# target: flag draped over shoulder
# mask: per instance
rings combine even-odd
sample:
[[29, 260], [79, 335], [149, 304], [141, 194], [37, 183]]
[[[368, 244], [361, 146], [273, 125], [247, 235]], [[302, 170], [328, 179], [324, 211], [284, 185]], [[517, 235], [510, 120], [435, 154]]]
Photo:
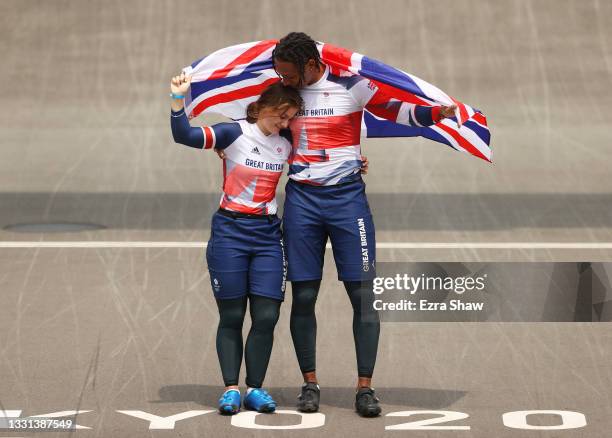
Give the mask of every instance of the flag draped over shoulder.
[[[332, 73], [340, 76], [357, 74], [369, 79], [390, 97], [397, 100], [426, 106], [457, 105], [456, 118], [445, 119], [435, 125], [427, 127], [415, 127], [403, 125], [382, 119], [365, 110], [362, 122], [362, 137], [403, 137], [420, 136], [445, 144], [458, 151], [469, 153], [491, 162], [490, 135], [485, 116], [479, 111], [458, 101], [434, 86], [414, 76], [358, 53], [325, 43], [317, 43], [322, 61], [330, 68]], [[272, 63], [272, 52], [278, 40], [266, 40], [232, 46], [218, 50], [183, 69], [185, 73], [193, 76], [190, 91], [185, 99], [186, 112], [191, 119], [203, 113], [217, 113], [236, 120], [245, 118], [247, 105], [256, 99], [267, 86], [279, 80]]]

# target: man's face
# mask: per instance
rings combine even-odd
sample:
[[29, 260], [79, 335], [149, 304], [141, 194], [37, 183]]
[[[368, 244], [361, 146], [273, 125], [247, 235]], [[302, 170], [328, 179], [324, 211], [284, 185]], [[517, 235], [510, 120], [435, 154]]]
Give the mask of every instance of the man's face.
[[281, 79], [283, 85], [293, 87], [291, 88], [299, 89], [305, 86], [313, 83], [318, 71], [315, 60], [311, 59], [306, 63], [304, 71], [304, 78], [302, 79], [300, 72], [297, 66], [291, 62], [275, 59], [274, 62], [275, 68]]
[[299, 71], [297, 66], [293, 63], [276, 59], [275, 61], [275, 68], [282, 81], [283, 85], [298, 89], [304, 85]]

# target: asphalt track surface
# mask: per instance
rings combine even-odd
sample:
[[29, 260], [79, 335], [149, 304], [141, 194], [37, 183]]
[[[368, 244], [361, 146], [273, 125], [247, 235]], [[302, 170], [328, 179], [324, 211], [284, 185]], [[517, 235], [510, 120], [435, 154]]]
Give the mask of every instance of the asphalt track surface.
[[[352, 342], [350, 307], [328, 251], [318, 310], [318, 359], [324, 426], [303, 430], [257, 430], [238, 427], [214, 412], [178, 421], [173, 430], [148, 429], [148, 422], [116, 411], [143, 411], [160, 416], [214, 409], [221, 385], [214, 343], [217, 316], [201, 249], [187, 244], [208, 239], [210, 218], [218, 200], [222, 169], [216, 156], [174, 145], [168, 128], [168, 84], [171, 74], [207, 53], [231, 44], [279, 36], [300, 29], [319, 39], [359, 51], [420, 76], [487, 114], [493, 137], [493, 165], [421, 139], [364, 140], [364, 150], [371, 162], [367, 189], [377, 228], [378, 261], [612, 261], [611, 87], [612, 83], [612, 3], [603, 0], [307, 2], [19, 1], [0, 1], [0, 112], [0, 410], [23, 410], [23, 416], [84, 409], [77, 422], [91, 428], [73, 432], [76, 436], [117, 437], [162, 436], [209, 437], [317, 436], [607, 437], [612, 426], [612, 327], [607, 323], [384, 323], [374, 383], [385, 410], [379, 419], [360, 419], [352, 412], [355, 360]], [[300, 378], [288, 330], [289, 293], [280, 319], [266, 384], [284, 410], [293, 410]], [[562, 410], [583, 413], [588, 425], [574, 430], [518, 430], [505, 426], [501, 416], [509, 411]], [[470, 417], [445, 424], [471, 427], [467, 430], [397, 431], [384, 428], [412, 420], [384, 414], [413, 410], [459, 411]], [[95, 224], [101, 229], [77, 232], [18, 232], [10, 225], [60, 222]], [[257, 424], [287, 427], [300, 421], [298, 416], [257, 416]], [[529, 423], [552, 427], [559, 418], [530, 416]], [[166, 248], [130, 246], [130, 242], [179, 242]], [[0, 432], [0, 436], [32, 436], [44, 433]], [[74, 248], [75, 242], [100, 243], [96, 248]], [[31, 242], [59, 242], [53, 249]], [[125, 243], [123, 249], [103, 242]]]

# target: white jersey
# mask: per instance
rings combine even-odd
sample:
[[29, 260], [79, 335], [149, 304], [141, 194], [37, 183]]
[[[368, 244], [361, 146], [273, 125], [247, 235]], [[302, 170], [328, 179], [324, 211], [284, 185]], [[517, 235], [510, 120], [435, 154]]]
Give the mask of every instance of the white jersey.
[[292, 122], [293, 149], [289, 161], [289, 178], [300, 182], [315, 185], [334, 185], [360, 178], [361, 156], [360, 143], [363, 112], [365, 108], [376, 116], [390, 121], [410, 126], [428, 126], [438, 122], [440, 111], [439, 107], [428, 107], [400, 101], [387, 95], [370, 80], [358, 75], [346, 76], [338, 76], [331, 73], [327, 66], [324, 75], [315, 83], [300, 89], [300, 94], [304, 101], [304, 108]]
[[224, 149], [225, 155], [223, 162], [223, 192], [220, 204], [221, 208], [233, 211], [252, 214], [275, 214], [277, 210], [277, 204], [275, 196], [278, 182], [284, 166], [291, 150], [291, 144], [285, 137], [278, 135], [272, 135], [266, 136], [255, 123], [251, 124], [245, 121], [217, 124], [210, 127], [203, 127], [205, 149]]
[[290, 166], [289, 177], [297, 181], [317, 185], [334, 185], [358, 177], [361, 164], [360, 142], [362, 113], [365, 106], [376, 91], [376, 87], [368, 80], [360, 76], [341, 77], [330, 74], [328, 67], [320, 80], [313, 84], [300, 89], [300, 94], [304, 101], [304, 108], [292, 123], [293, 149], [289, 160]]

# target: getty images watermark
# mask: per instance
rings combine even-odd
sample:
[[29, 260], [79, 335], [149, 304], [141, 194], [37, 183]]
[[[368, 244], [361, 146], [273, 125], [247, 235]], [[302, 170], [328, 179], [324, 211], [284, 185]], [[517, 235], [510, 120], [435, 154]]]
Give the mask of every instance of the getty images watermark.
[[[419, 293], [427, 292], [436, 293], [442, 292], [446, 294], [451, 293], [462, 295], [467, 292], [477, 291], [481, 292], [485, 290], [486, 274], [474, 277], [470, 276], [451, 277], [431, 276], [424, 274], [415, 277], [405, 273], [399, 274], [392, 277], [376, 277], [373, 282], [373, 290], [375, 295], [380, 295], [386, 292], [399, 292], [402, 297], [408, 294], [413, 297]], [[397, 298], [393, 301], [386, 301], [380, 297], [376, 297], [372, 305], [375, 310], [392, 311], [438, 311], [452, 310], [463, 311], [482, 311], [484, 306], [483, 302], [466, 301], [459, 298], [446, 301], [441, 301], [434, 299], [421, 298], [417, 299]]]
[[[579, 262], [472, 262], [468, 263], [448, 262], [414, 263], [377, 262], [372, 287], [374, 294], [362, 294], [362, 309], [367, 309], [363, 316], [367, 318], [378, 318], [383, 322], [547, 322], [612, 321], [612, 263]], [[364, 274], [364, 281], [372, 275], [371, 271]]]

